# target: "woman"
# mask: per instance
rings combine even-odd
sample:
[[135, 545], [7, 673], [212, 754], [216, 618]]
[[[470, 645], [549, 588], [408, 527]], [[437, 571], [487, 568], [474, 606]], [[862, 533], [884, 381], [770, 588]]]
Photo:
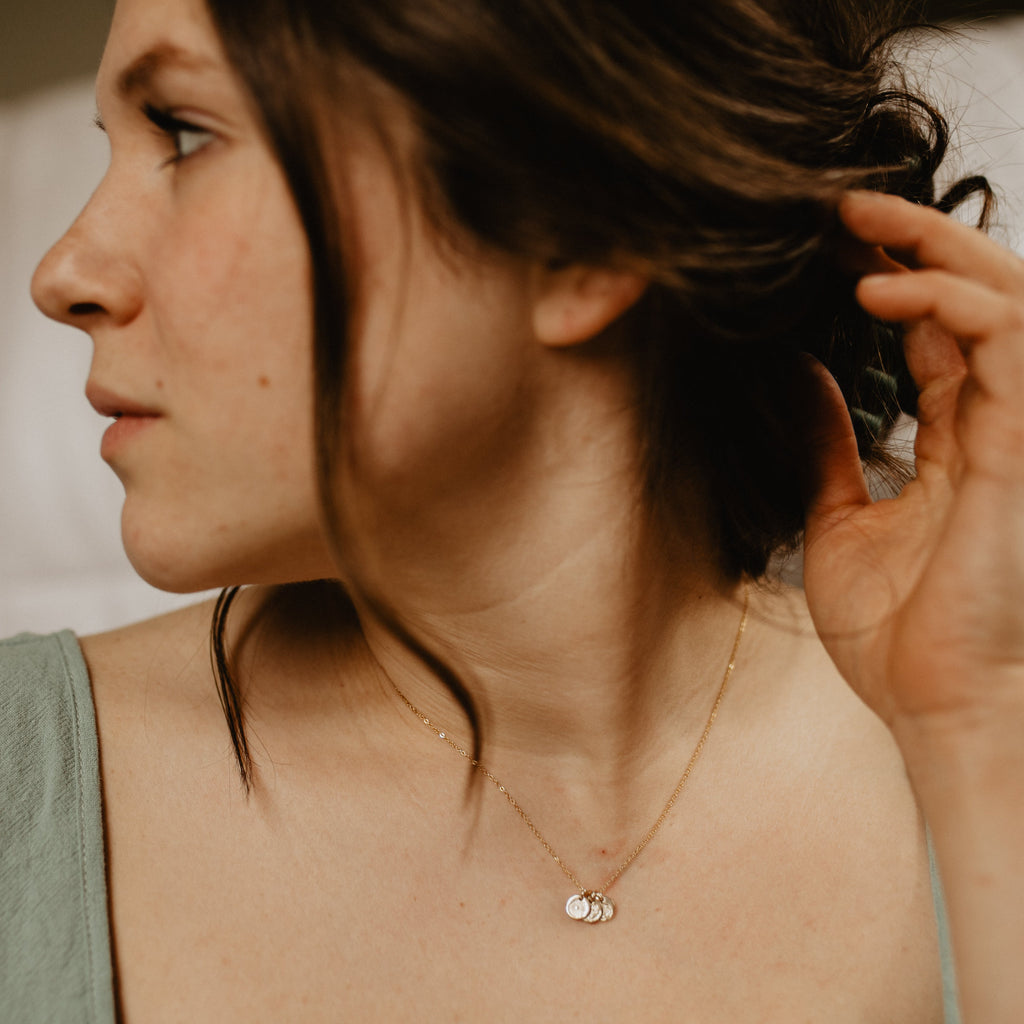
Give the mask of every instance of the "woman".
[[[1024, 269], [992, 243], [928, 207], [943, 125], [894, 83], [881, 39], [897, 25], [889, 4], [634, 6], [567, 2], [313, 4], [119, 0], [98, 83], [98, 110], [113, 147], [109, 172], [83, 213], [38, 269], [33, 292], [46, 313], [88, 330], [96, 347], [87, 392], [100, 414], [115, 417], [101, 452], [125, 485], [123, 540], [142, 576], [172, 591], [250, 584], [236, 596], [98, 637], [17, 639], [4, 652], [19, 770], [4, 799], [21, 845], [7, 859], [25, 971], [4, 979], [20, 1018], [227, 1020], [952, 1020], [924, 819], [946, 882], [965, 1019], [1015, 1020], [1024, 998], [1010, 965], [1022, 948], [1020, 799], [1024, 785], [1018, 545]], [[918, 389], [917, 477], [898, 500], [871, 504], [859, 460], [913, 396]], [[771, 554], [793, 543], [805, 521], [807, 599], [760, 582]], [[54, 854], [29, 870], [32, 827]], [[39, 951], [61, 934], [60, 969]], [[903, 365], [897, 335], [880, 321], [908, 324]]]

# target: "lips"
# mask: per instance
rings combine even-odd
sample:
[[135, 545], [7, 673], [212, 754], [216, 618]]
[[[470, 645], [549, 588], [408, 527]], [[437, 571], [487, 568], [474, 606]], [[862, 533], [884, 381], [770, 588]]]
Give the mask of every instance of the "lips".
[[119, 461], [141, 435], [148, 433], [151, 428], [162, 416], [161, 412], [90, 380], [86, 387], [86, 396], [91, 405], [102, 416], [111, 417], [115, 420], [106, 430], [101, 441], [100, 456], [113, 466]]
[[118, 418], [125, 417], [152, 418], [160, 415], [159, 411], [119, 394], [114, 391], [90, 381], [86, 387], [86, 397], [96, 412], [102, 416]]

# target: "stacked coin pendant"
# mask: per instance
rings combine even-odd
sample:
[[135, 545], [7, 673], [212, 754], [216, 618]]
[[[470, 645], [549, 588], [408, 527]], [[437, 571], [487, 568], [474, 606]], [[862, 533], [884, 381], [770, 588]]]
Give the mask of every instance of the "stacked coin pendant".
[[613, 901], [601, 892], [591, 891], [586, 891], [579, 894], [575, 894], [568, 899], [565, 906], [566, 915], [574, 920], [592, 924], [607, 922], [611, 920], [615, 912], [615, 907]]

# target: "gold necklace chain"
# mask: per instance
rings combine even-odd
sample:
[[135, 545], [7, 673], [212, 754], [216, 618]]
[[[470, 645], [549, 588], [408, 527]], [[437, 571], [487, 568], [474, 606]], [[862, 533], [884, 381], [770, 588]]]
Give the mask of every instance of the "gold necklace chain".
[[648, 845], [660, 829], [685, 787], [705, 747], [731, 677], [748, 618], [749, 590], [745, 590], [743, 610], [726, 669], [701, 735], [680, 778], [660, 814], [635, 847], [597, 891], [587, 889], [570, 866], [560, 857], [507, 787], [479, 760], [449, 736], [446, 730], [435, 723], [412, 703], [387, 673], [386, 677], [397, 696], [420, 721], [493, 784], [505, 798], [540, 844], [578, 891], [567, 900], [565, 910], [570, 918], [591, 923], [610, 921], [615, 913], [615, 905], [605, 893]]

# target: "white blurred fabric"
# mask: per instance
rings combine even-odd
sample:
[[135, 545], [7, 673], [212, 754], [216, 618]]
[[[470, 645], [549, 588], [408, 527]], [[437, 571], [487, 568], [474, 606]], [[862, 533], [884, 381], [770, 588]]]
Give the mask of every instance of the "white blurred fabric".
[[[91, 349], [85, 335], [47, 321], [31, 304], [27, 288], [34, 265], [75, 215], [102, 174], [107, 158], [106, 141], [93, 125], [92, 82], [75, 82], [51, 91], [0, 105], [0, 568], [0, 636], [26, 629], [46, 631], [67, 626], [86, 633], [151, 615], [195, 598], [162, 594], [139, 581], [122, 553], [119, 537], [120, 484], [98, 457], [99, 439], [105, 424], [86, 404], [82, 392]], [[938, 44], [929, 44], [928, 76], [930, 93], [953, 109], [963, 149], [951, 164], [949, 177], [978, 170], [989, 175], [1003, 193], [997, 233], [1005, 241], [1024, 250], [1024, 17], [989, 22]]]

